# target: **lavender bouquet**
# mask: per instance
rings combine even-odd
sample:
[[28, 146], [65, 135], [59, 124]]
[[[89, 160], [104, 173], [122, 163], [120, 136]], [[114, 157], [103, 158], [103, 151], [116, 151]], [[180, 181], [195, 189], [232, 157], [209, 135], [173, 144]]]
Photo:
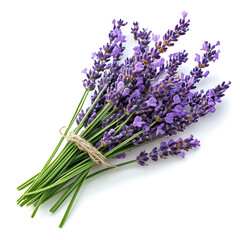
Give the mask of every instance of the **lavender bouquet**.
[[[85, 91], [69, 124], [52, 154], [40, 172], [18, 187], [18, 191], [28, 187], [24, 194], [17, 201], [20, 206], [28, 205], [34, 205], [33, 218], [40, 205], [57, 195], [60, 197], [50, 210], [54, 213], [73, 191], [74, 193], [60, 224], [62, 227], [77, 196], [85, 180], [105, 171], [128, 164], [137, 163], [142, 166], [146, 166], [149, 160], [157, 161], [160, 157], [164, 159], [171, 155], [178, 155], [184, 158], [184, 152], [199, 146], [199, 141], [191, 135], [185, 139], [162, 141], [159, 147], [155, 147], [148, 153], [144, 151], [139, 153], [134, 160], [121, 163], [115, 166], [111, 165], [108, 160], [112, 158], [122, 158], [126, 157], [126, 152], [158, 139], [169, 137], [185, 130], [188, 125], [197, 122], [199, 118], [215, 111], [215, 105], [220, 102], [230, 84], [224, 82], [214, 88], [204, 91], [193, 91], [200, 80], [207, 77], [209, 72], [206, 68], [213, 62], [219, 58], [219, 41], [214, 44], [204, 41], [202, 48], [203, 54], [196, 54], [195, 60], [198, 64], [187, 74], [177, 72], [179, 67], [188, 60], [188, 54], [185, 50], [171, 54], [166, 59], [161, 56], [181, 38], [188, 31], [190, 21], [187, 17], [187, 13], [183, 12], [180, 20], [173, 30], [168, 30], [160, 40], [160, 35], [156, 35], [144, 28], [140, 30], [138, 22], [134, 22], [131, 31], [137, 44], [133, 49], [133, 55], [123, 59], [124, 45], [126, 39], [121, 30], [127, 23], [122, 20], [112, 22], [113, 28], [109, 34], [109, 42], [92, 55], [93, 63], [92, 69], [82, 71], [87, 75], [83, 83]], [[91, 91], [91, 105], [86, 110], [82, 110], [83, 104]], [[105, 167], [99, 171], [90, 173], [93, 167], [101, 163]], [[68, 141], [56, 157], [55, 157], [65, 137]], [[76, 120], [77, 126], [74, 130], [70, 131]]]

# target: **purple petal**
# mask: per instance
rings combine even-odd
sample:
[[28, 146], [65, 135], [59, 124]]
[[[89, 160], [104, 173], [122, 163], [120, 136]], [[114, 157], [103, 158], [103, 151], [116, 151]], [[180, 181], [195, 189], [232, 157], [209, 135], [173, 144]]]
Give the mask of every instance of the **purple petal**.
[[152, 34], [152, 39], [156, 44], [160, 38], [160, 35], [158, 35]]
[[173, 95], [173, 100], [174, 102], [172, 103], [177, 104], [181, 102], [179, 95], [175, 95], [174, 97]]
[[140, 116], [136, 116], [134, 119], [133, 126], [141, 127], [141, 126], [145, 124], [145, 122], [143, 122], [141, 117]]
[[198, 54], [196, 54], [196, 56], [194, 60], [198, 62], [200, 61], [200, 55]]
[[117, 91], [120, 92], [124, 87], [125, 86], [123, 82], [122, 81], [118, 83], [117, 86]]
[[130, 88], [125, 88], [123, 92], [123, 96], [128, 96], [130, 92], [129, 89]]
[[183, 152], [182, 152], [178, 154], [180, 157], [184, 158], [185, 157], [185, 153]]
[[208, 71], [206, 71], [203, 75], [205, 78], [209, 75], [210, 72]]
[[182, 15], [185, 20], [186, 16], [187, 18], [188, 12], [184, 11], [183, 10]]
[[147, 101], [147, 106], [154, 106], [152, 107], [156, 106], [157, 101], [156, 98], [152, 97]]
[[144, 69], [144, 67], [139, 61], [137, 64], [136, 62], [135, 69], [133, 72], [135, 73], [140, 72]]
[[82, 70], [82, 73], [87, 74], [87, 68], [86, 68]]
[[165, 121], [168, 123], [173, 123], [173, 113], [168, 113], [165, 118]]

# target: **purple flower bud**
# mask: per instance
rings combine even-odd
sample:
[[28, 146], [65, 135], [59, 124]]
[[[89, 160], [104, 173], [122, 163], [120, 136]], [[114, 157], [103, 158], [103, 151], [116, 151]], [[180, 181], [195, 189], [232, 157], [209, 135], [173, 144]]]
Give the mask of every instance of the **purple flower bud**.
[[115, 57], [119, 55], [121, 52], [119, 48], [117, 47], [115, 47], [111, 54], [111, 56]]
[[120, 42], [121, 43], [126, 42], [126, 36], [124, 35], [118, 35], [117, 39], [116, 37], [114, 41], [116, 43]]
[[158, 127], [157, 125], [157, 129], [156, 134], [159, 135], [159, 134], [164, 135], [165, 133], [165, 132], [162, 128], [164, 127], [164, 123], [161, 123]]
[[123, 96], [128, 96], [130, 92], [129, 89], [130, 88], [125, 88], [123, 92]]
[[133, 126], [138, 127], [143, 127], [141, 126], [145, 124], [145, 122], [141, 120], [143, 119], [139, 116], [137, 116], [134, 118], [133, 125]]
[[91, 91], [95, 89], [95, 85], [94, 82], [93, 82], [88, 79], [83, 82], [83, 87], [84, 85], [85, 89], [87, 89]]
[[192, 87], [195, 83], [194, 77], [190, 77], [192, 78], [189, 78], [188, 83], [188, 88], [191, 88], [191, 85]]
[[122, 34], [122, 32], [119, 28], [115, 28], [112, 33], [114, 37], [115, 37]]
[[180, 105], [176, 105], [173, 110], [175, 113], [179, 113], [182, 112], [183, 107]]
[[183, 11], [182, 14], [184, 20], [187, 16], [188, 14], [188, 12], [184, 11]]
[[149, 157], [148, 158], [148, 154], [143, 151], [137, 156], [137, 163], [142, 166], [147, 166], [146, 161], [148, 161]]
[[82, 70], [82, 73], [87, 74], [87, 68], [86, 68]]
[[147, 101], [147, 106], [154, 106], [152, 107], [156, 106], [157, 101], [156, 98], [152, 97]]
[[158, 155], [158, 150], [156, 146], [155, 148], [153, 148], [149, 155], [150, 158], [154, 161], [158, 161], [158, 157], [159, 153]]
[[177, 104], [181, 102], [181, 100], [179, 96], [180, 95], [174, 95], [173, 98], [173, 104]]
[[165, 121], [168, 123], [173, 123], [173, 113], [167, 113], [166, 118], [165, 116]]
[[114, 129], [110, 129], [108, 133], [110, 135], [116, 131]]
[[219, 49], [214, 55], [213, 62], [215, 62], [218, 58], [219, 60], [219, 55], [220, 51]]
[[92, 57], [90, 58], [94, 59], [96, 55], [96, 52], [94, 52], [93, 54], [92, 52]]
[[135, 93], [132, 93], [129, 100], [131, 100], [135, 98], [135, 99], [139, 99], [141, 96], [141, 94], [139, 90], [137, 89], [133, 92]]
[[199, 54], [196, 54], [196, 56], [194, 60], [195, 61], [200, 62], [201, 57], [200, 56]]
[[183, 152], [181, 152], [177, 155], [183, 158], [185, 157], [185, 153]]
[[126, 157], [126, 153], [123, 153], [116, 156], [117, 159], [125, 158]]
[[157, 45], [158, 40], [159, 42], [160, 36], [161, 35], [158, 35], [152, 34], [152, 39]]
[[132, 49], [134, 50], [134, 54], [137, 55], [140, 51], [140, 46], [136, 46]]
[[163, 67], [161, 66], [165, 64], [164, 63], [165, 59], [163, 58], [159, 58], [161, 59], [155, 59], [153, 63], [154, 69], [156, 69], [158, 67]]
[[135, 70], [132, 72], [136, 73], [141, 72], [144, 68], [144, 66], [139, 62], [135, 64]]
[[118, 83], [117, 86], [117, 92], [120, 92], [124, 87], [125, 86], [123, 82], [122, 81]]
[[209, 74], [211, 72], [207, 71], [203, 74], [203, 78], [204, 76], [206, 78]]
[[200, 50], [208, 51], [209, 47], [208, 49], [208, 41], [205, 41], [202, 46], [202, 49]]

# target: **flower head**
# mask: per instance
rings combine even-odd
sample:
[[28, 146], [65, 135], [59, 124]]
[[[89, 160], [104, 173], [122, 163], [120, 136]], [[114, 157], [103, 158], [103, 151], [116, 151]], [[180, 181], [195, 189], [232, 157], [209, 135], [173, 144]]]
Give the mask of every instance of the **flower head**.
[[124, 87], [125, 86], [123, 82], [122, 81], [118, 83], [117, 86], [117, 92], [120, 92]]
[[133, 72], [136, 73], [141, 72], [144, 68], [144, 66], [139, 62], [138, 61], [135, 65], [135, 68]]
[[156, 98], [152, 97], [147, 101], [147, 106], [150, 106], [148, 107], [153, 106], [153, 107], [156, 106], [157, 102]]
[[177, 94], [173, 96], [173, 103], [176, 104], [180, 103], [181, 101], [181, 100], [178, 94]]
[[167, 113], [166, 118], [165, 116], [165, 121], [168, 123], [173, 123], [173, 116], [174, 118], [173, 113]]
[[141, 120], [143, 119], [139, 116], [137, 116], [134, 118], [133, 125], [133, 126], [138, 127], [143, 127], [141, 126], [145, 124], [145, 122]]
[[194, 60], [198, 62], [199, 62], [201, 58], [199, 54], [196, 54], [196, 56]]
[[84, 68], [82, 71], [82, 73], [87, 74], [87, 68]]
[[183, 11], [182, 14], [184, 20], [187, 16], [188, 14], [188, 12], [184, 11]]
[[137, 55], [140, 51], [140, 47], [138, 46], [136, 46], [132, 49], [134, 50], [134, 54]]
[[123, 91], [123, 96], [128, 96], [130, 92], [129, 88], [125, 88]]
[[159, 58], [161, 59], [155, 59], [153, 63], [154, 69], [157, 69], [155, 68], [160, 67], [164, 65], [164, 63], [165, 59], [163, 58]]
[[152, 34], [152, 39], [157, 45], [158, 40], [159, 42], [160, 36], [161, 35], [158, 35]]
[[140, 153], [137, 157], [137, 161], [139, 165], [143, 166], [147, 166], [146, 161], [148, 161], [149, 157], [148, 158], [148, 154], [143, 151], [143, 152]]
[[146, 162], [150, 159], [154, 161], [158, 161], [159, 157], [163, 159], [165, 159], [170, 155], [177, 155], [183, 158], [184, 158], [185, 154], [183, 150], [187, 151], [190, 149], [195, 148], [200, 146], [200, 144], [199, 140], [195, 139], [194, 139], [193, 135], [190, 135], [190, 137], [185, 139], [179, 138], [176, 142], [172, 139], [167, 142], [161, 142], [160, 147], [158, 148], [154, 147], [150, 153], [142, 152], [137, 156], [137, 162], [142, 166], [146, 166], [147, 164]]

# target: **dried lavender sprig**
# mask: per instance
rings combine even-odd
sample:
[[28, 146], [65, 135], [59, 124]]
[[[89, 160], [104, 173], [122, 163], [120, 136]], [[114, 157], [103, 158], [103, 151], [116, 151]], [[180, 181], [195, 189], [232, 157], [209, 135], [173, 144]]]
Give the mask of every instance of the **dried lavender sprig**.
[[166, 52], [167, 48], [174, 45], [174, 42], [178, 41], [178, 38], [183, 35], [185, 35], [188, 30], [189, 32], [189, 28], [190, 20], [186, 20], [187, 14], [188, 16], [187, 12], [183, 12], [182, 15], [183, 16], [181, 20], [180, 18], [179, 24], [176, 25], [174, 30], [168, 30], [167, 33], [165, 33], [163, 37], [163, 41], [159, 41], [156, 45], [157, 48], [159, 49], [160, 53]]
[[154, 161], [158, 161], [159, 159], [160, 158], [165, 159], [170, 155], [176, 155], [180, 156], [184, 159], [185, 154], [182, 150], [187, 151], [193, 148], [199, 147], [201, 145], [200, 144], [199, 140], [195, 139], [194, 139], [193, 135], [190, 135], [190, 137], [185, 139], [179, 138], [176, 142], [172, 139], [167, 142], [161, 142], [160, 148], [154, 147], [150, 153], [145, 153], [147, 152], [143, 151], [137, 156], [137, 163], [141, 165], [142, 166], [147, 166], [146, 162], [150, 159]]
[[109, 36], [109, 43], [108, 43], [101, 48], [100, 48], [98, 52], [94, 52], [92, 55], [92, 59], [94, 60], [94, 63], [92, 67], [93, 68], [88, 71], [86, 67], [82, 72], [85, 73], [87, 78], [83, 80], [83, 84], [85, 88], [91, 90], [91, 91], [95, 89], [96, 84], [96, 80], [100, 79], [99, 81], [101, 84], [101, 77], [103, 72], [107, 70], [111, 67], [111, 66], [112, 65], [107, 63], [111, 60], [116, 63], [118, 61], [119, 61], [122, 55], [125, 48], [123, 47], [122, 43], [126, 41], [126, 39], [125, 41], [126, 36], [122, 35], [121, 27], [126, 25], [128, 23], [124, 23], [121, 19], [117, 22], [117, 26], [115, 20], [113, 20], [113, 30], [110, 31]]

